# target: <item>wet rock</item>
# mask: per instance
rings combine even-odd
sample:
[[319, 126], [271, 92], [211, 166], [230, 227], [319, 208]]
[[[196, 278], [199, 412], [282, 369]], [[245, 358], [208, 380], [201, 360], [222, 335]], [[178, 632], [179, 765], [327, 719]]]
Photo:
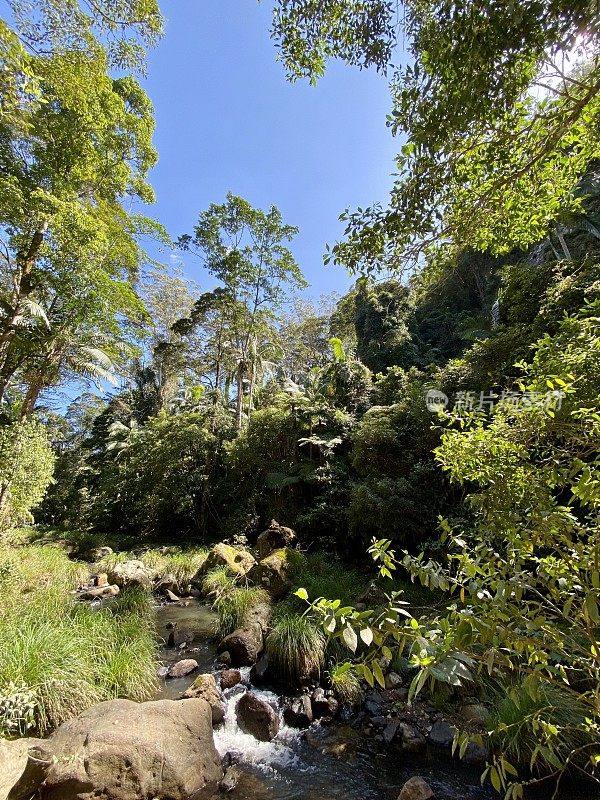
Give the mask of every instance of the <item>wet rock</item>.
[[430, 743], [436, 746], [445, 748], [450, 747], [454, 738], [455, 730], [447, 721], [440, 719], [434, 723], [428, 736], [428, 739]]
[[180, 648], [192, 644], [195, 637], [193, 632], [185, 629], [179, 629], [176, 622], [171, 622], [166, 624], [166, 629], [169, 631], [167, 639], [167, 643], [168, 647], [175, 648], [175, 647]]
[[423, 753], [426, 749], [426, 740], [423, 734], [415, 727], [407, 723], [401, 722], [398, 729], [402, 752], [415, 753]]
[[171, 666], [167, 674], [167, 678], [181, 678], [195, 671], [199, 666], [197, 661], [193, 659], [182, 659]]
[[316, 720], [324, 717], [335, 717], [339, 709], [339, 704], [336, 698], [332, 695], [326, 695], [322, 688], [318, 688], [313, 692], [312, 699], [312, 705], [313, 715]]
[[167, 598], [169, 602], [177, 603], [181, 601], [181, 598], [172, 591], [170, 589], [166, 589], [165, 591], [165, 595]]
[[169, 671], [169, 667], [165, 665], [161, 665], [157, 670], [157, 676], [160, 678], [165, 678], [167, 675]]
[[424, 779], [419, 776], [413, 776], [404, 784], [398, 797], [398, 800], [431, 800], [434, 796], [434, 792]]
[[228, 751], [222, 759], [222, 768], [226, 769], [231, 766], [238, 764], [243, 760], [243, 753], [240, 751]]
[[92, 548], [82, 553], [77, 557], [82, 560], [91, 563], [95, 563], [100, 561], [108, 556], [113, 554], [113, 549], [107, 546], [101, 546], [103, 547]]
[[222, 690], [230, 689], [237, 685], [241, 682], [241, 674], [239, 670], [233, 669], [224, 670], [221, 674], [220, 679]]
[[271, 741], [277, 734], [279, 730], [279, 715], [270, 704], [261, 699], [251, 692], [247, 692], [241, 697], [236, 709], [237, 720], [240, 727], [247, 733], [262, 741]]
[[117, 596], [120, 592], [118, 585], [109, 585], [107, 586], [91, 587], [78, 593], [77, 597], [81, 600], [91, 600]]
[[284, 709], [283, 716], [284, 720], [289, 726], [297, 728], [308, 728], [313, 720], [313, 715], [311, 701], [308, 695], [302, 695], [301, 697], [293, 699], [289, 705]]
[[371, 721], [372, 726], [380, 729], [385, 727], [388, 721], [388, 718], [382, 715], [379, 715], [372, 718]]
[[226, 668], [230, 667], [232, 661], [231, 654], [226, 650], [218, 655], [218, 663], [220, 667]]
[[399, 727], [400, 723], [395, 720], [388, 722], [384, 729], [382, 734], [383, 740], [385, 744], [391, 744], [395, 737]]
[[367, 712], [372, 715], [377, 716], [381, 716], [382, 705], [371, 700], [367, 700], [364, 705]]
[[254, 566], [248, 575], [249, 579], [256, 585], [265, 588], [274, 600], [279, 600], [290, 591], [291, 585], [289, 578], [291, 567], [287, 549], [280, 549], [273, 552]]
[[12, 741], [0, 739], [0, 800], [27, 800], [38, 792], [39, 788], [44, 781], [48, 770], [52, 762], [52, 756], [44, 742], [40, 740], [24, 738]]
[[116, 564], [108, 573], [108, 578], [111, 584], [117, 584], [121, 589], [131, 586], [141, 586], [147, 588], [151, 587], [154, 576], [154, 572], [147, 567], [141, 560], [131, 560]]
[[230, 792], [235, 789], [240, 778], [240, 771], [234, 766], [227, 768], [227, 769], [223, 778], [219, 784], [219, 791], [226, 793]]
[[226, 567], [234, 574], [242, 576], [247, 574], [256, 563], [255, 559], [250, 552], [242, 548], [237, 548], [224, 543], [218, 543], [210, 552], [206, 560], [192, 581], [197, 582], [205, 574], [215, 568], [220, 567]]
[[482, 768], [484, 768], [490, 757], [490, 753], [488, 748], [477, 744], [471, 741], [467, 746], [467, 748], [462, 759], [463, 762], [471, 766]]
[[264, 653], [250, 671], [250, 681], [253, 685], [260, 686], [265, 685], [268, 681], [269, 661], [268, 654]]
[[128, 700], [113, 700], [96, 705], [60, 726], [48, 740], [48, 746], [56, 758], [40, 791], [40, 800], [144, 800], [155, 797], [185, 800], [192, 796], [203, 796], [216, 787], [223, 775], [219, 757], [214, 746], [210, 706], [200, 698], [178, 701], [164, 700], [139, 704]]
[[222, 640], [217, 649], [217, 653], [228, 651], [231, 657], [231, 665], [236, 667], [251, 666], [257, 662], [258, 658], [264, 647], [263, 634], [261, 626], [257, 623], [253, 623], [243, 628], [237, 629]]
[[289, 547], [296, 538], [295, 532], [290, 528], [280, 525], [277, 521], [272, 520], [268, 529], [264, 531], [258, 536], [256, 545], [258, 550], [259, 558], [261, 560], [269, 556], [274, 550]]
[[222, 700], [221, 695], [216, 683], [215, 677], [211, 674], [201, 674], [196, 677], [193, 684], [183, 693], [183, 699], [192, 698], [199, 698], [204, 700], [211, 706], [212, 722], [213, 725], [218, 725], [223, 721], [225, 714], [225, 706]]

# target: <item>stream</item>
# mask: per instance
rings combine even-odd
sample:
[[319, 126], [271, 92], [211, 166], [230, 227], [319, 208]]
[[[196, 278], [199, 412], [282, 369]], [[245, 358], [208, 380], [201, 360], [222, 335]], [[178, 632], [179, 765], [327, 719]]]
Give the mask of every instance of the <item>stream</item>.
[[[214, 729], [215, 746], [222, 757], [231, 754], [239, 775], [236, 787], [227, 796], [236, 800], [396, 800], [404, 782], [414, 775], [422, 775], [436, 792], [436, 800], [482, 800], [495, 796], [489, 791], [480, 787], [479, 770], [466, 767], [442, 752], [430, 751], [423, 757], [405, 755], [392, 749], [384, 750], [378, 742], [350, 725], [339, 722], [327, 724], [314, 723], [307, 731], [291, 728], [282, 721], [279, 733], [272, 742], [261, 742], [239, 728], [236, 717], [236, 706], [243, 694], [250, 689], [258, 696], [282, 710], [282, 699], [271, 691], [251, 686], [249, 679], [250, 668], [241, 669], [242, 683], [224, 692], [226, 713], [224, 722]], [[215, 672], [216, 647], [212, 638], [215, 613], [194, 599], [185, 607], [173, 604], [158, 607], [156, 614], [158, 636], [165, 641], [168, 635], [167, 624], [176, 622], [178, 627], [194, 633], [194, 639], [184, 651], [163, 644], [160, 653], [165, 667], [183, 658], [194, 658], [199, 664], [200, 672]], [[180, 679], [162, 679], [157, 699], [177, 699], [194, 682], [197, 672]]]

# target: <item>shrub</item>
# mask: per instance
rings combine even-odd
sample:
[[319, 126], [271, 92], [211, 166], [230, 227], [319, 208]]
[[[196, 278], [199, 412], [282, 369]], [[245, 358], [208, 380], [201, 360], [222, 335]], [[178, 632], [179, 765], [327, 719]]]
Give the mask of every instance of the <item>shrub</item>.
[[315, 624], [304, 616], [292, 615], [286, 615], [278, 617], [267, 639], [266, 647], [269, 658], [269, 662], [277, 675], [294, 683], [302, 679], [319, 676], [324, 664], [325, 648], [325, 638]]
[[30, 512], [42, 499], [52, 479], [55, 458], [45, 429], [41, 423], [33, 418], [28, 420], [0, 426], [0, 524], [6, 526], [30, 519]]

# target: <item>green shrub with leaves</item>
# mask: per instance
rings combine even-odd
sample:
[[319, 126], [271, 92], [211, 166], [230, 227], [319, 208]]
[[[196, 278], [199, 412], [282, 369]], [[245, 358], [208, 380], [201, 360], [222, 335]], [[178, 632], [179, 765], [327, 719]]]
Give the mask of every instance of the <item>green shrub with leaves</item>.
[[44, 426], [35, 419], [31, 418], [24, 421], [0, 425], [0, 525], [7, 527], [31, 519], [30, 511], [41, 501], [52, 480], [55, 458]]

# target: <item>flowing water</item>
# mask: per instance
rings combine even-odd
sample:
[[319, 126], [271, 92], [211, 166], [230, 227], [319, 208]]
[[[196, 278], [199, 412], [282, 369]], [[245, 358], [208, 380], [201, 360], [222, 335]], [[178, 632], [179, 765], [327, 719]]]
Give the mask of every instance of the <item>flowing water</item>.
[[[226, 712], [225, 721], [214, 730], [215, 746], [222, 757], [228, 756], [234, 763], [238, 778], [237, 786], [227, 796], [235, 800], [396, 800], [403, 783], [415, 774], [422, 775], [434, 789], [439, 800], [483, 800], [493, 795], [480, 787], [478, 773], [437, 752], [422, 758], [404, 755], [391, 749], [384, 751], [379, 744], [351, 726], [338, 723], [327, 725], [314, 724], [306, 731], [290, 728], [281, 721], [280, 732], [272, 742], [261, 742], [239, 728], [236, 717], [236, 707], [242, 695], [249, 689], [281, 711], [281, 699], [273, 692], [250, 685], [248, 668], [242, 672], [242, 683], [225, 692]], [[195, 658], [202, 672], [214, 671], [215, 650], [212, 636], [215, 614], [196, 600], [184, 608], [174, 603], [157, 609], [157, 630], [161, 639], [167, 640], [169, 623], [177, 623], [178, 630], [194, 632], [194, 640], [184, 649], [163, 645], [162, 656], [166, 666], [182, 658]], [[193, 674], [181, 679], [162, 679], [158, 697], [176, 699], [195, 680]]]

